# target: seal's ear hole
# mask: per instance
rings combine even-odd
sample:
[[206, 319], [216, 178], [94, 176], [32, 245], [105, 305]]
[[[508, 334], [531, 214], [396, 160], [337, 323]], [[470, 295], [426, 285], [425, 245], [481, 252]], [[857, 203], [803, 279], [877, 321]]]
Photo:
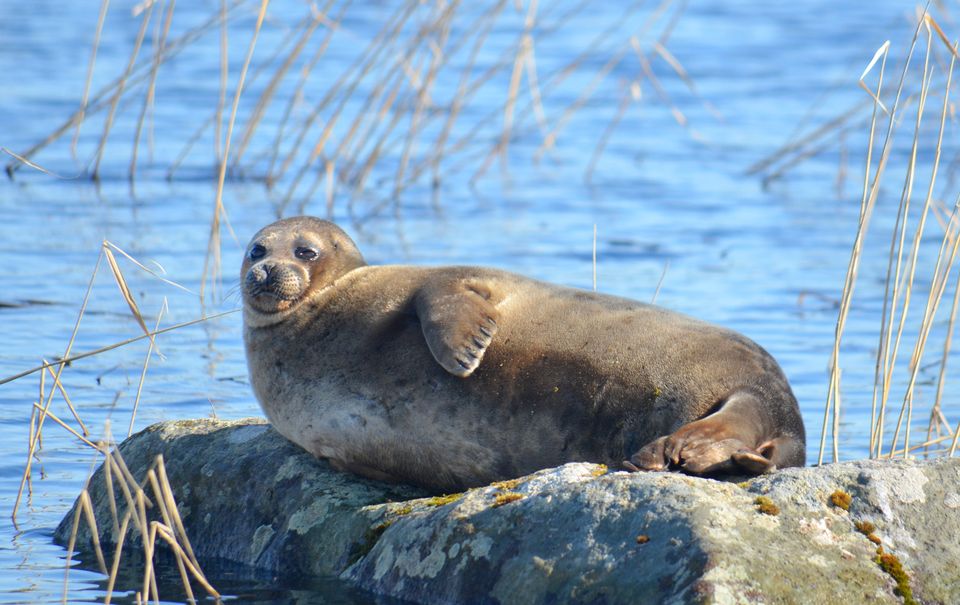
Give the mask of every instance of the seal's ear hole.
[[763, 456], [768, 459], [772, 459], [773, 456], [776, 450], [776, 444], [774, 440], [771, 440], [764, 443], [757, 447], [757, 451]]

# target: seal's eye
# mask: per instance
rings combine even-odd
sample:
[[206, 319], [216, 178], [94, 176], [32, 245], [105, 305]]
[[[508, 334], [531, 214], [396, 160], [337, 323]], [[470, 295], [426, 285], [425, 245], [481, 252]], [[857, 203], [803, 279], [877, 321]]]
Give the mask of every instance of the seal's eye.
[[262, 258], [266, 253], [266, 248], [260, 244], [256, 244], [251, 247], [249, 254], [250, 260], [256, 260]]
[[314, 260], [318, 255], [317, 251], [313, 249], [305, 247], [299, 247], [295, 249], [295, 256], [299, 259], [309, 261]]

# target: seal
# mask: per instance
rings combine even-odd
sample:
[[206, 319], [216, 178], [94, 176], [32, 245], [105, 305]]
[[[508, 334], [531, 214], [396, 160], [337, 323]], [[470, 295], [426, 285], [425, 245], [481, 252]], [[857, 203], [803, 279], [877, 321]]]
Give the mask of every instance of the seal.
[[335, 224], [312, 217], [296, 217], [275, 222], [255, 234], [247, 248], [241, 271], [244, 312], [244, 338], [252, 387], [270, 422], [282, 435], [339, 469], [376, 479], [413, 484], [448, 493], [572, 461], [591, 461], [638, 470], [679, 470], [693, 474], [756, 473], [805, 464], [805, 433], [797, 402], [781, 369], [766, 351], [742, 335], [653, 305], [546, 283], [487, 267], [368, 266], [353, 240]]

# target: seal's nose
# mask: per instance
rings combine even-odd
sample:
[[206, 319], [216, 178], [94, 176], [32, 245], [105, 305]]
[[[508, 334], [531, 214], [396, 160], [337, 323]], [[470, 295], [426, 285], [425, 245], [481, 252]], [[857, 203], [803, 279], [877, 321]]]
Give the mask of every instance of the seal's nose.
[[250, 268], [247, 274], [247, 281], [253, 284], [260, 285], [264, 285], [267, 281], [273, 268], [269, 263], [260, 263]]

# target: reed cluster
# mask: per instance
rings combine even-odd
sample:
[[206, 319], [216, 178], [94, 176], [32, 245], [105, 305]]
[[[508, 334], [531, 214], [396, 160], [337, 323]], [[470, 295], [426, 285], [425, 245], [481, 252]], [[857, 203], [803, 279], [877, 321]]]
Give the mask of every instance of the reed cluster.
[[[687, 119], [660, 78], [665, 73], [695, 96], [696, 85], [666, 46], [685, 5], [683, 1], [628, 2], [598, 23], [594, 18], [597, 0], [568, 0], [550, 3], [491, 0], [484, 2], [397, 0], [378, 5], [378, 20], [370, 20], [369, 7], [347, 0], [295, 4], [279, 0], [220, 0], [219, 8], [201, 18], [170, 0], [143, 0], [126, 23], [133, 37], [128, 60], [108, 83], [95, 90], [99, 46], [111, 11], [109, 0], [101, 1], [85, 88], [78, 109], [43, 140], [25, 150], [13, 150], [6, 170], [11, 176], [23, 165], [39, 166], [37, 158], [46, 147], [69, 139], [83, 173], [94, 179], [125, 172], [132, 184], [144, 168], [161, 169], [173, 180], [189, 162], [195, 174], [205, 166], [218, 184], [212, 205], [204, 290], [219, 273], [221, 229], [229, 224], [222, 192], [227, 179], [255, 179], [265, 182], [278, 217], [293, 211], [332, 215], [335, 208], [357, 224], [380, 212], [400, 212], [402, 195], [412, 188], [419, 198], [432, 196], [449, 175], [474, 183], [498, 163], [504, 172], [517, 156], [535, 162], [556, 148], [582, 109], [598, 97], [622, 99], [610, 107], [608, 127], [584, 129], [598, 134], [586, 171], [590, 175], [627, 111], [641, 103], [644, 89], [652, 90], [652, 102], [666, 104], [677, 122], [686, 127]], [[192, 115], [169, 117], [161, 106], [173, 86], [204, 99]], [[152, 147], [153, 129], [182, 132], [182, 148], [174, 153]], [[106, 153], [115, 145], [129, 145], [129, 154]], [[94, 130], [94, 138], [80, 136], [81, 128]], [[117, 156], [128, 159], [125, 169], [115, 165]], [[197, 73], [220, 74], [197, 82]]]
[[[818, 459], [822, 463], [826, 459], [828, 446], [834, 462], [840, 458], [844, 329], [851, 314], [861, 314], [859, 319], [877, 322], [868, 450], [871, 458], [955, 454], [960, 436], [960, 410], [945, 394], [960, 293], [960, 271], [955, 270], [960, 241], [960, 193], [953, 178], [938, 181], [945, 148], [960, 153], [945, 134], [954, 115], [954, 74], [958, 43], [949, 39], [932, 15], [923, 11], [918, 17], [917, 26], [893, 86], [888, 83], [887, 65], [891, 50], [889, 40], [879, 47], [859, 79], [870, 100], [871, 109], [864, 163], [859, 219], [840, 301], [829, 371], [829, 381]], [[819, 151], [812, 142], [846, 123], [845, 114], [783, 148], [766, 166], [780, 165], [767, 176], [773, 176]], [[883, 280], [884, 291], [881, 308], [854, 304], [856, 284], [864, 279]], [[869, 263], [866, 277], [861, 272], [868, 237], [888, 241], [886, 263]], [[950, 168], [956, 170], [956, 154]], [[922, 373], [934, 374], [924, 381]], [[874, 218], [879, 207], [881, 219]]]

